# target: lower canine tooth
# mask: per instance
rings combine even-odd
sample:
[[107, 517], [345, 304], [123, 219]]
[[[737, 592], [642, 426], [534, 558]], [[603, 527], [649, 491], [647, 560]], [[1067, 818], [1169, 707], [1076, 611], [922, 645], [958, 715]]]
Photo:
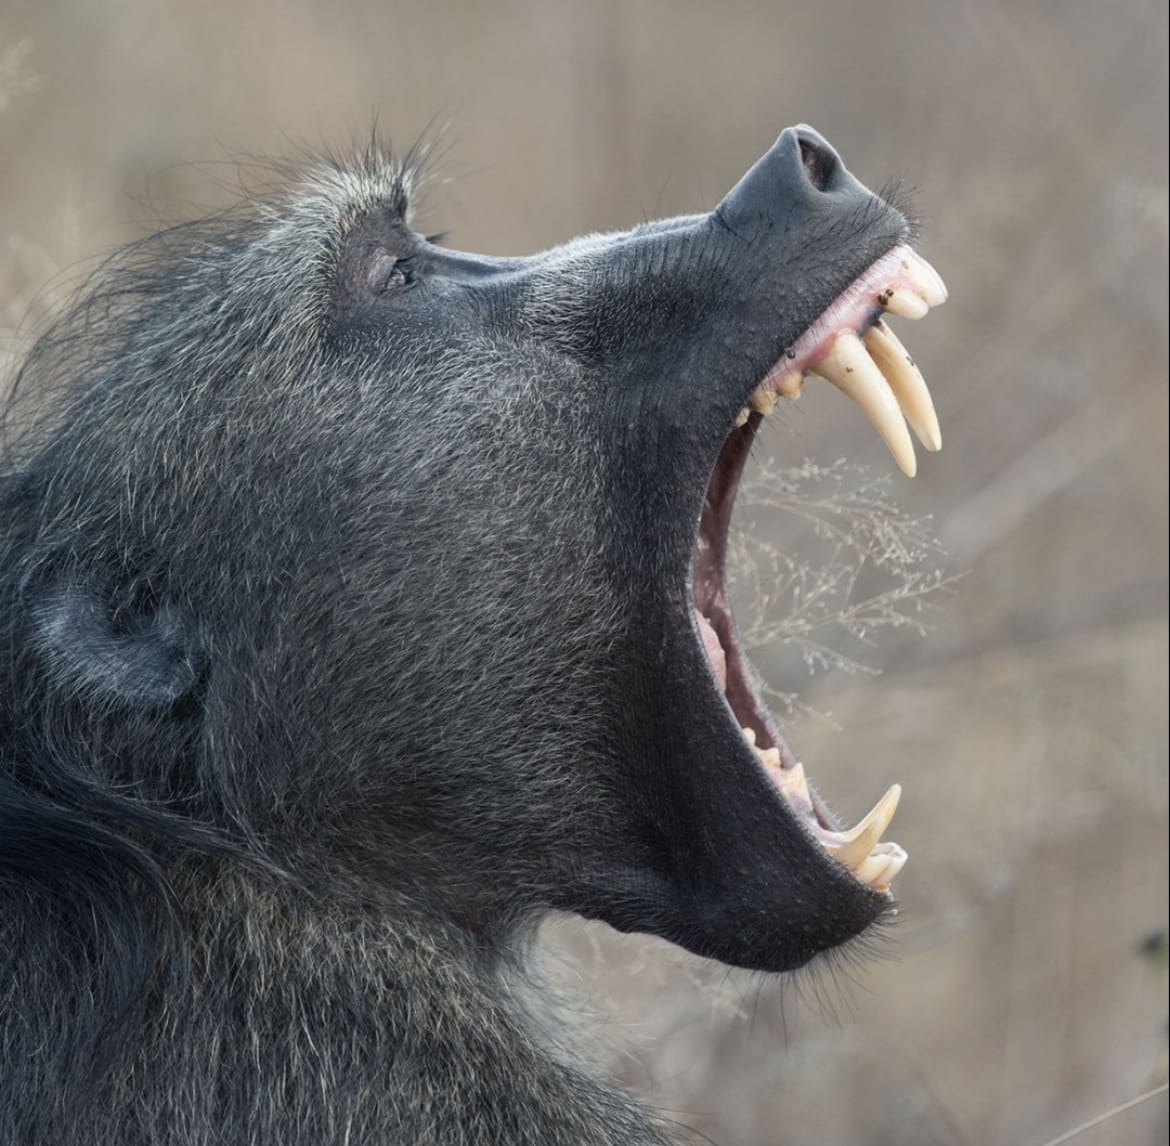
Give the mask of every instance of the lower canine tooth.
[[872, 851], [891, 821], [900, 799], [901, 791], [900, 785], [894, 784], [868, 814], [850, 832], [836, 833], [823, 843], [827, 850], [850, 871], [855, 871]]
[[864, 334], [864, 343], [875, 363], [886, 379], [898, 402], [907, 421], [925, 447], [932, 452], [941, 449], [941, 436], [937, 415], [925, 381], [904, 347], [887, 325], [879, 320]]
[[735, 420], [735, 427], [742, 427], [747, 421], [751, 412], [750, 407], [746, 406], [739, 411]]
[[928, 303], [920, 296], [907, 288], [890, 288], [879, 295], [879, 300], [884, 309], [901, 317], [909, 319], [920, 319], [926, 315], [930, 308]]
[[898, 465], [907, 476], [913, 477], [916, 472], [916, 460], [913, 445], [897, 400], [889, 384], [857, 335], [846, 331], [838, 336], [829, 354], [815, 365], [814, 371], [857, 402], [886, 443]]

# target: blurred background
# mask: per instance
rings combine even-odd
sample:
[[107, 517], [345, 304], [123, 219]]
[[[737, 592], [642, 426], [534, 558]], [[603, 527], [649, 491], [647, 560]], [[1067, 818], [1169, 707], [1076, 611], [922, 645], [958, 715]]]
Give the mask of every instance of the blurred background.
[[1166, 1141], [1166, 1091], [1121, 1110], [1166, 1081], [1167, 759], [1167, 13], [1161, 2], [1080, 0], [711, 2], [306, 0], [179, 3], [156, 0], [0, 0], [0, 355], [10, 359], [52, 312], [86, 261], [163, 219], [214, 206], [232, 189], [235, 157], [344, 146], [372, 125], [402, 148], [426, 130], [442, 152], [424, 223], [486, 253], [528, 253], [573, 235], [711, 207], [788, 123], [812, 122], [871, 187], [899, 177], [914, 187], [925, 226], [920, 248], [950, 284], [950, 304], [900, 331], [933, 388], [943, 427], [944, 452], [920, 457], [919, 478], [903, 480], [859, 412], [828, 387], [813, 385], [769, 421], [738, 516], [746, 524], [736, 566], [740, 614], [795, 747], [828, 800], [848, 820], [857, 819], [895, 778], [906, 788], [893, 835], [913, 857], [899, 881], [900, 917], [872, 952], [783, 984], [728, 972], [661, 944], [562, 919], [544, 928], [543, 956], [596, 1033], [600, 1062], [652, 1104], [723, 1146], [1045, 1145], [1106, 1114], [1071, 1140], [1079, 1146]]

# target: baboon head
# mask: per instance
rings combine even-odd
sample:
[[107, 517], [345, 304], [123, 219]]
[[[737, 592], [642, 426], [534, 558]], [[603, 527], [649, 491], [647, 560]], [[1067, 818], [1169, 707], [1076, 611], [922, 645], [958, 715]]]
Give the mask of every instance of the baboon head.
[[375, 152], [296, 176], [274, 197], [156, 235], [109, 263], [70, 313], [34, 348], [19, 381], [40, 411], [21, 418], [0, 500], [0, 572], [7, 653], [0, 669], [0, 729], [8, 774], [45, 817], [55, 807], [165, 863], [176, 850], [236, 851], [337, 896], [383, 897], [449, 918], [490, 943], [533, 914], [556, 908], [658, 936], [734, 966], [782, 972], [860, 933], [883, 914], [905, 853], [881, 839], [898, 791], [852, 832], [834, 822], [779, 735], [737, 641], [722, 572], [736, 482], [762, 418], [813, 371], [856, 398], [909, 473], [915, 461], [902, 413], [930, 449], [939, 444], [930, 396], [880, 315], [919, 316], [946, 296], [939, 277], [906, 246], [910, 227], [897, 208], [863, 188], [819, 134], [791, 127], [711, 212], [581, 238], [530, 258], [490, 258], [459, 252], [411, 228], [414, 169]]

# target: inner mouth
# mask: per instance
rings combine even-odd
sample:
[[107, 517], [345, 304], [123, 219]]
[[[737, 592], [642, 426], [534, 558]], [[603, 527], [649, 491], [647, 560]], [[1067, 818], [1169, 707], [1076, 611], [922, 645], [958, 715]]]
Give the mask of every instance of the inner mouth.
[[828, 307], [767, 372], [737, 416], [714, 465], [702, 509], [692, 571], [694, 615], [708, 664], [746, 744], [811, 836], [862, 883], [884, 894], [908, 858], [899, 844], [880, 840], [897, 807], [902, 788], [895, 783], [858, 824], [844, 831], [809, 784], [802, 765], [794, 758], [753, 682], [753, 673], [738, 642], [724, 577], [728, 534], [736, 491], [757, 429], [781, 398], [798, 398], [806, 375], [824, 378], [857, 402], [888, 445], [898, 465], [910, 477], [917, 467], [907, 422], [928, 451], [942, 446], [938, 423], [928, 388], [907, 352], [882, 319], [885, 312], [916, 320], [947, 299], [946, 287], [934, 269], [907, 246], [898, 246], [870, 266]]

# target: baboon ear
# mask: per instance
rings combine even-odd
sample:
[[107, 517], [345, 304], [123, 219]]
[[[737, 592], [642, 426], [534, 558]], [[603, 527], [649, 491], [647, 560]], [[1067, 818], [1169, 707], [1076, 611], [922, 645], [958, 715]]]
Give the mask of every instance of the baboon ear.
[[201, 675], [206, 659], [190, 625], [177, 609], [137, 593], [108, 594], [76, 575], [65, 575], [39, 588], [32, 604], [34, 641], [47, 668], [62, 685], [98, 697], [131, 705], [168, 706], [192, 691]]

